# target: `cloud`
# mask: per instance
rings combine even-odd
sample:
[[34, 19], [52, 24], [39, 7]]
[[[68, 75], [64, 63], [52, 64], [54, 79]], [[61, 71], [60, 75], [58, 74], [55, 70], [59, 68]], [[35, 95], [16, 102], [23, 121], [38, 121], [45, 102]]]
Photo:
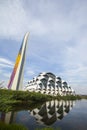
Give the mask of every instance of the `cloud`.
[[34, 70], [30, 70], [30, 67], [26, 73], [27, 76], [32, 76], [33, 75], [34, 77], [35, 73]]
[[8, 67], [12, 68], [13, 66], [13, 62], [5, 58], [0, 57], [0, 66], [4, 68], [4, 67]]
[[1, 64], [0, 62], [0, 67], [3, 68], [12, 68], [12, 66], [11, 65]]
[[1, 77], [0, 75], [0, 80], [3, 80], [7, 82], [8, 78], [9, 78], [11, 74], [10, 70], [11, 71], [13, 67], [13, 62], [6, 58], [0, 57], [0, 73]]
[[[6, 37], [4, 38], [10, 39], [8, 38], [19, 40], [22, 36], [23, 38], [24, 33], [28, 31], [39, 34], [43, 33], [45, 29], [42, 22], [38, 19], [33, 19], [29, 11], [28, 13], [27, 10], [24, 10], [23, 5], [23, 3], [22, 2], [18, 0], [13, 1], [9, 0], [11, 1], [2, 1], [1, 3], [1, 7], [0, 7], [1, 9], [0, 14], [1, 18], [0, 23], [0, 31], [1, 29], [0, 37], [2, 38]], [[36, 29], [37, 31], [37, 32], [35, 31]], [[39, 31], [38, 29], [39, 27]]]
[[[70, 4], [68, 0], [66, 3], [68, 3], [70, 7], [67, 8], [68, 5], [63, 1], [62, 2], [58, 1], [53, 2], [53, 1], [50, 2], [49, 0], [48, 2], [42, 1], [43, 2], [37, 1], [39, 2], [31, 1], [33, 2], [29, 1], [30, 2], [16, 0], [14, 1], [8, 0], [10, 1], [3, 1], [2, 0], [0, 9], [1, 7], [0, 15], [2, 18], [0, 21], [0, 28], [1, 32], [0, 35], [1, 37], [10, 38], [20, 39], [26, 31], [30, 31], [32, 36], [42, 36], [44, 35], [51, 38], [59, 40], [69, 40], [76, 36], [75, 35], [79, 34], [79, 30], [83, 30], [82, 26], [86, 25], [87, 21], [86, 17], [85, 16], [85, 12], [87, 11], [86, 6], [87, 2], [86, 1], [82, 2], [74, 1]], [[35, 3], [37, 4], [34, 4]]]
[[5, 58], [0, 57], [0, 63], [11, 65], [13, 65], [13, 62]]

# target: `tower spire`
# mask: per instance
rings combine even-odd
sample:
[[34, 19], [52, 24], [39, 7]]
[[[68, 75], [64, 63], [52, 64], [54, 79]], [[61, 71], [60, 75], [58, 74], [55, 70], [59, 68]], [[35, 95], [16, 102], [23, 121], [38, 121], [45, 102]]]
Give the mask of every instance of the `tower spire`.
[[24, 37], [23, 41], [18, 54], [16, 60], [13, 71], [11, 75], [10, 80], [8, 85], [8, 89], [17, 90], [22, 90], [23, 80], [24, 67], [26, 52], [27, 44], [29, 33], [26, 33]]

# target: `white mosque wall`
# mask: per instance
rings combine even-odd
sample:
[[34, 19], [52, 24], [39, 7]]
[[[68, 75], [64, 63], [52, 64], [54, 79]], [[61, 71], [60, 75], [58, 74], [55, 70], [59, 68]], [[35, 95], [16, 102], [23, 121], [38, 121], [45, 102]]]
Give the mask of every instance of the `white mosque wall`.
[[44, 73], [40, 73], [37, 77], [33, 78], [33, 80], [30, 80], [26, 86], [25, 85], [25, 90], [27, 90], [31, 92], [39, 92], [43, 94], [47, 94], [56, 96], [57, 95], [62, 95], [60, 96], [66, 95], [64, 96], [69, 95], [74, 95], [75, 93], [75, 91], [69, 86], [67, 82], [63, 80], [59, 77], [55, 76], [54, 74], [49, 72], [50, 73], [42, 72]]

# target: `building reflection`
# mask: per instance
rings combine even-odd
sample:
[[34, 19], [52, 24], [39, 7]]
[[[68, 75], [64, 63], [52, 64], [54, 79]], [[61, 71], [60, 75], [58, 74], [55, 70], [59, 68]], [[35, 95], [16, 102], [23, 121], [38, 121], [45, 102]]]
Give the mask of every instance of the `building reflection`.
[[30, 111], [31, 110], [25, 110], [17, 112], [7, 112], [9, 113], [0, 112], [0, 121], [4, 122], [8, 124], [13, 123], [25, 123], [25, 125], [27, 121], [29, 124], [30, 120], [30, 116], [36, 119], [36, 123], [37, 122], [40, 124], [50, 125], [59, 120], [62, 120], [64, 116], [65, 117], [73, 107], [75, 105], [75, 101], [65, 101], [51, 100], [53, 101], [49, 101], [45, 103], [37, 108], [34, 108], [34, 109]]
[[30, 114], [35, 117], [36, 121], [39, 123], [47, 125], [51, 125], [52, 124], [58, 120], [62, 120], [64, 116], [66, 116], [73, 107], [75, 105], [75, 101], [65, 101], [51, 100], [53, 101], [49, 101], [44, 104], [39, 108], [36, 108], [31, 111]]

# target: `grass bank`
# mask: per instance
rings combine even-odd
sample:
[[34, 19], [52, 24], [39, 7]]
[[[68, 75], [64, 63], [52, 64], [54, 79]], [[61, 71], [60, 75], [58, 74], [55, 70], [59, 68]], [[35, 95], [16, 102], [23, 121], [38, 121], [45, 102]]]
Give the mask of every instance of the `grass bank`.
[[87, 99], [87, 95], [80, 95], [81, 99]]
[[0, 122], [0, 130], [28, 130], [28, 129], [21, 125], [15, 124], [6, 124], [2, 122]]
[[65, 96], [58, 96], [60, 95], [56, 96], [52, 96], [39, 93], [32, 92], [26, 91], [17, 91], [2, 89], [0, 89], [0, 111], [9, 112], [7, 111], [12, 111], [12, 110], [16, 108], [14, 107], [19, 107], [20, 109], [20, 107], [24, 108], [29, 107], [29, 109], [31, 109], [35, 107], [39, 104], [43, 103], [43, 102], [55, 99], [60, 100], [74, 100], [81, 99], [81, 98], [78, 94], [78, 96], [69, 95]]
[[[0, 130], [29, 130], [27, 128], [21, 125], [17, 124], [6, 124], [2, 122], [0, 122]], [[51, 127], [48, 127], [44, 128], [37, 128], [34, 130], [60, 130], [62, 129], [58, 128], [55, 129]]]

